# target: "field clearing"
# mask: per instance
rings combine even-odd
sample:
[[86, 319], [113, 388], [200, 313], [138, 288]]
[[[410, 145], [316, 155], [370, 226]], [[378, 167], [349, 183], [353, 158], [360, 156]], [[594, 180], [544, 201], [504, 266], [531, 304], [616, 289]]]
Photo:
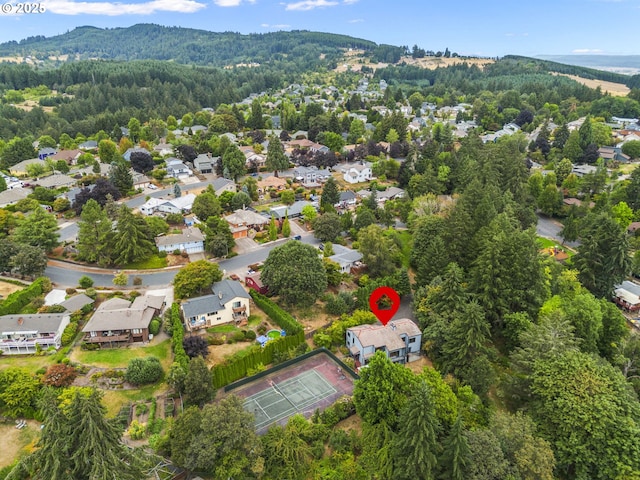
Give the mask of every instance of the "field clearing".
[[25, 287], [5, 282], [0, 280], [0, 298], [5, 298], [12, 293], [23, 289]]
[[25, 429], [17, 430], [15, 423], [0, 424], [0, 467], [4, 467], [12, 464], [15, 459], [19, 456], [21, 450], [39, 436], [40, 428], [40, 423], [34, 420], [29, 420]]
[[[404, 63], [431, 70], [442, 67], [447, 67], [463, 63], [471, 65], [475, 65], [481, 68], [488, 64], [494, 63], [494, 59], [484, 58], [464, 58], [426, 57], [414, 59], [410, 56], [403, 56], [398, 63]], [[363, 65], [374, 70], [389, 66], [389, 63], [380, 62], [376, 63], [362, 63], [362, 54], [365, 53], [361, 50], [353, 50], [345, 53], [343, 61], [336, 67], [335, 71], [339, 73], [347, 71], [349, 68], [353, 71], [360, 71]]]
[[575, 75], [563, 74], [555, 72], [550, 72], [554, 75], [559, 75], [567, 77], [576, 81], [590, 88], [596, 89], [594, 88], [600, 87], [603, 92], [607, 92], [614, 96], [625, 96], [631, 91], [626, 85], [607, 81], [599, 80], [586, 79]]
[[131, 402], [146, 401], [165, 392], [167, 388], [166, 384], [162, 383], [144, 387], [139, 389], [131, 390], [104, 390], [103, 402], [107, 409], [107, 417], [112, 418], [116, 416], [123, 406]]

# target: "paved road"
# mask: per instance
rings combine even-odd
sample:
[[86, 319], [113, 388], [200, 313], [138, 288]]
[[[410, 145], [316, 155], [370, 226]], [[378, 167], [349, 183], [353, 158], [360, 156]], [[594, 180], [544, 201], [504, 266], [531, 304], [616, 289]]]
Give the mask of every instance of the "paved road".
[[[86, 275], [92, 278], [96, 287], [112, 287], [114, 276], [118, 270], [108, 270], [92, 268], [73, 269], [61, 262], [55, 262], [55, 264], [50, 264], [45, 271], [45, 275], [49, 277], [57, 286], [72, 287], [77, 286], [80, 277]], [[228, 274], [235, 272], [241, 273], [246, 270], [248, 265], [264, 261], [272, 249], [285, 242], [295, 240], [279, 240], [279, 241], [263, 245], [256, 250], [217, 262], [220, 268]], [[146, 273], [136, 272], [129, 275], [129, 286], [132, 286], [133, 276], [138, 276], [142, 278], [142, 287], [157, 287], [170, 285], [179, 268], [167, 268], [169, 269]], [[308, 232], [302, 236], [302, 242], [316, 246], [321, 243]]]
[[[560, 232], [563, 226], [559, 221], [551, 219], [547, 217], [539, 215], [538, 217], [537, 230], [538, 235], [544, 237], [549, 238], [555, 240], [562, 245], [563, 239], [560, 234]], [[575, 248], [581, 244], [578, 242], [564, 242], [564, 244], [572, 248]]]

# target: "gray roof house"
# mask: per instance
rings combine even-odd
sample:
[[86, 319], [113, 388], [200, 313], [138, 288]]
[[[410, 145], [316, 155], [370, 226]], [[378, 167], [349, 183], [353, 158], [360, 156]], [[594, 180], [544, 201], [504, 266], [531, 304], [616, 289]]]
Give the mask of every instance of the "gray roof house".
[[296, 201], [295, 203], [289, 206], [280, 206], [269, 209], [269, 215], [273, 215], [277, 219], [283, 219], [285, 215], [289, 218], [293, 218], [301, 216], [303, 208], [308, 205], [312, 205], [312, 203], [307, 201]]
[[93, 304], [95, 301], [83, 293], [80, 293], [69, 298], [58, 304], [64, 307], [68, 312], [72, 313], [80, 310], [87, 305]]
[[236, 192], [236, 183], [232, 180], [221, 177], [214, 179], [211, 184], [217, 196], [219, 196], [226, 191], [234, 193]]
[[199, 228], [193, 227], [188, 227], [178, 234], [172, 234], [159, 236], [155, 238], [156, 245], [159, 251], [172, 252], [178, 250], [188, 254], [204, 252], [204, 242], [205, 236]]
[[83, 142], [78, 145], [78, 148], [84, 150], [88, 150], [97, 149], [98, 147], [98, 142], [94, 140], [88, 140], [84, 142]]
[[338, 244], [333, 244], [332, 246], [334, 254], [328, 257], [328, 259], [336, 263], [340, 266], [341, 272], [346, 273], [350, 273], [352, 267], [356, 266], [364, 258], [360, 252]]
[[355, 361], [357, 367], [367, 364], [368, 360], [378, 351], [383, 351], [392, 362], [399, 363], [406, 363], [418, 359], [420, 352], [422, 333], [417, 325], [411, 320], [406, 318], [391, 321], [385, 326], [377, 324], [371, 325], [362, 325], [348, 328], [346, 332], [346, 345]]
[[31, 191], [27, 189], [21, 188], [12, 188], [14, 189], [7, 190], [0, 192], [0, 207], [4, 207], [15, 203], [22, 199], [26, 198]]
[[68, 175], [62, 174], [54, 174], [46, 177], [42, 177], [38, 180], [33, 183], [37, 185], [45, 188], [56, 189], [54, 188], [69, 187], [74, 186], [77, 182], [77, 180]]
[[153, 317], [160, 314], [164, 306], [165, 296], [155, 296], [143, 295], [136, 298], [132, 303], [128, 300], [116, 297], [110, 299], [101, 304], [82, 330], [86, 334], [84, 340], [88, 343], [96, 343], [107, 346], [116, 346], [136, 342], [147, 342], [149, 338], [149, 325]]
[[0, 317], [0, 351], [7, 355], [36, 353], [39, 348], [44, 351], [50, 348], [58, 349], [61, 345], [61, 338], [65, 328], [70, 322], [70, 313], [45, 314], [25, 314], [7, 315]]
[[250, 316], [250, 296], [240, 282], [226, 279], [211, 285], [212, 294], [186, 300], [181, 306], [186, 327], [188, 331], [192, 331], [232, 322], [238, 323]]
[[143, 152], [148, 154], [151, 155], [151, 154], [147, 149], [140, 147], [134, 147], [127, 149], [123, 155], [123, 157], [126, 161], [130, 161], [131, 154], [135, 152]]
[[193, 160], [193, 165], [196, 170], [203, 174], [209, 173], [213, 173], [216, 164], [220, 157], [212, 157], [208, 154], [201, 154]]

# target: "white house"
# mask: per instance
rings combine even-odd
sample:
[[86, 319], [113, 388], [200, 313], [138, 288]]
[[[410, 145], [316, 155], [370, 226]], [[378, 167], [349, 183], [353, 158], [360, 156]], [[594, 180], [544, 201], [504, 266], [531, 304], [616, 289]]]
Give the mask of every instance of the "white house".
[[212, 285], [212, 294], [187, 300], [181, 306], [187, 330], [192, 331], [232, 322], [239, 323], [250, 315], [250, 297], [239, 281], [223, 280]]
[[196, 196], [195, 194], [190, 193], [174, 199], [170, 200], [166, 200], [157, 207], [157, 210], [164, 213], [178, 213], [182, 214], [190, 212]]
[[61, 338], [65, 328], [70, 322], [70, 312], [50, 314], [25, 314], [7, 315], [0, 317], [0, 349], [3, 354], [11, 355], [16, 354], [31, 354], [36, 353], [38, 347], [45, 351], [51, 347], [58, 349], [61, 345]]
[[155, 238], [156, 245], [159, 251], [172, 252], [177, 250], [189, 254], [204, 252], [204, 235], [199, 228], [192, 227], [188, 227], [178, 234], [172, 234], [159, 236]]
[[363, 164], [358, 164], [346, 165], [341, 168], [343, 175], [344, 180], [349, 183], [353, 184], [367, 182], [373, 179], [371, 165], [368, 161]]
[[389, 359], [396, 363], [406, 363], [418, 359], [421, 345], [421, 331], [413, 321], [407, 318], [393, 320], [386, 325], [362, 325], [348, 328], [346, 332], [346, 345], [356, 362], [356, 366], [366, 365], [369, 359], [378, 351], [383, 351]]
[[192, 170], [187, 167], [183, 162], [177, 159], [173, 158], [166, 161], [166, 167], [167, 175], [173, 178], [182, 178], [190, 176], [193, 174]]

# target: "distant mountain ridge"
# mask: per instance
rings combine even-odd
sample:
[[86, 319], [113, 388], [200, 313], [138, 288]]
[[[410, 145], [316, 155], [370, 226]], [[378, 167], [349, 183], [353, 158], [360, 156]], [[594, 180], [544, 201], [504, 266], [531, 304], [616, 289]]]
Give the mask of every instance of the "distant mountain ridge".
[[0, 56], [30, 56], [37, 59], [45, 59], [50, 56], [68, 55], [82, 59], [96, 58], [101, 59], [126, 60], [147, 59], [175, 61], [179, 63], [218, 66], [234, 65], [238, 63], [267, 61], [318, 57], [333, 58], [344, 48], [355, 48], [373, 51], [379, 46], [374, 42], [345, 35], [307, 31], [273, 32], [262, 34], [243, 34], [231, 32], [215, 32], [179, 27], [169, 27], [152, 24], [138, 24], [127, 28], [102, 29], [90, 26], [79, 27], [63, 34], [47, 38], [43, 36], [30, 37], [19, 42], [13, 41], [0, 44]]

